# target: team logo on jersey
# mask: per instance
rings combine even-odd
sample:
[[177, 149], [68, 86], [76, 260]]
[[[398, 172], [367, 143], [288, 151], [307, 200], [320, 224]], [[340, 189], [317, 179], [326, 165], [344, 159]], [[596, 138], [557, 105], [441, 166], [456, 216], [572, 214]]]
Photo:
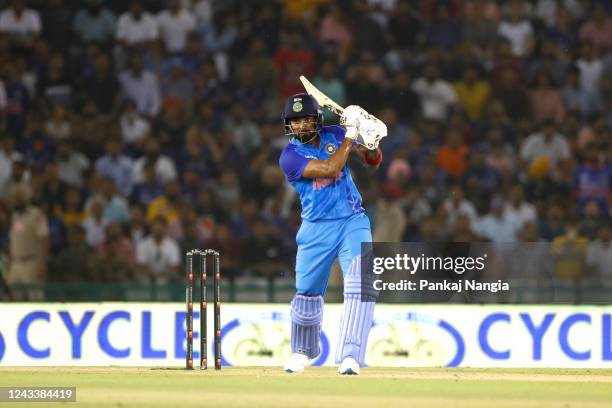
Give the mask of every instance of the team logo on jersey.
[[327, 153], [332, 154], [336, 151], [336, 146], [334, 144], [330, 143], [325, 146], [325, 151], [326, 149]]
[[295, 102], [292, 107], [294, 112], [298, 112], [302, 111], [303, 107], [302, 103], [298, 102]]

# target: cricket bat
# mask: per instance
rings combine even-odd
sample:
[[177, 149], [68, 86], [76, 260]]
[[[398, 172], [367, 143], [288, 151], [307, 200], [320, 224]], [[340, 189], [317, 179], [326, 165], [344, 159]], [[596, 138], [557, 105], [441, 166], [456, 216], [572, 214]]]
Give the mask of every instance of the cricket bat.
[[305, 76], [301, 75], [299, 78], [304, 87], [308, 94], [312, 95], [319, 105], [329, 110], [338, 115], [342, 115], [344, 108], [338, 104], [322, 92], [311, 83]]
[[[365, 146], [369, 149], [373, 149], [378, 147], [378, 140], [386, 136], [387, 136], [387, 127], [381, 120], [370, 114], [364, 111], [364, 117], [367, 121], [368, 126], [360, 128], [360, 134], [357, 142]], [[325, 108], [338, 115], [342, 115], [345, 109], [322, 92], [308, 80], [305, 76], [301, 75], [299, 78], [305, 89], [319, 104], [320, 106]], [[368, 138], [368, 142], [364, 142], [364, 135], [369, 135], [377, 135], [378, 139], [374, 142], [369, 141], [372, 139]]]

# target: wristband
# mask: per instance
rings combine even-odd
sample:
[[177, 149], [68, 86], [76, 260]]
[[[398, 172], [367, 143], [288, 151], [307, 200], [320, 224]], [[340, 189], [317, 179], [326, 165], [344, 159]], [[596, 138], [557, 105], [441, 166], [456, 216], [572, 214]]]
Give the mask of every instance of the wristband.
[[378, 167], [382, 161], [383, 156], [382, 151], [381, 149], [377, 149], [377, 154], [376, 158], [372, 159], [370, 157], [367, 151], [365, 152], [364, 153], [364, 159], [367, 164], [371, 166]]

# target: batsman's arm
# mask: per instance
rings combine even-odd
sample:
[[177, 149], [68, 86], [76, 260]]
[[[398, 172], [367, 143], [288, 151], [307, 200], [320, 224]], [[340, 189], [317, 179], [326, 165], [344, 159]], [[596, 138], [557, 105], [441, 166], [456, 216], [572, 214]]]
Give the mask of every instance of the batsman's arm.
[[349, 138], [345, 138], [337, 150], [329, 157], [325, 160], [318, 160], [314, 159], [309, 161], [303, 171], [303, 177], [310, 178], [328, 178], [335, 177], [343, 168], [349, 156], [353, 142], [353, 140]]
[[379, 147], [373, 150], [368, 149], [360, 145], [355, 148], [356, 152], [360, 153], [365, 163], [370, 166], [375, 168], [379, 167], [382, 161], [383, 157], [382, 151]]

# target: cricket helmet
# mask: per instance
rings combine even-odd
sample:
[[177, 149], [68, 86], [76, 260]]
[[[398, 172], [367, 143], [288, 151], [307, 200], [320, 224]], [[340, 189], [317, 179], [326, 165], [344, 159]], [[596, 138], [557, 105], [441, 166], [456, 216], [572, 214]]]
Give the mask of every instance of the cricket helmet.
[[[299, 93], [288, 98], [285, 104], [283, 114], [283, 118], [285, 129], [285, 134], [292, 137], [295, 137], [303, 143], [307, 143], [313, 139], [323, 127], [323, 114], [319, 104], [312, 96], [306, 93]], [[289, 124], [289, 120], [302, 117], [316, 117], [316, 132], [306, 132], [294, 133]]]

